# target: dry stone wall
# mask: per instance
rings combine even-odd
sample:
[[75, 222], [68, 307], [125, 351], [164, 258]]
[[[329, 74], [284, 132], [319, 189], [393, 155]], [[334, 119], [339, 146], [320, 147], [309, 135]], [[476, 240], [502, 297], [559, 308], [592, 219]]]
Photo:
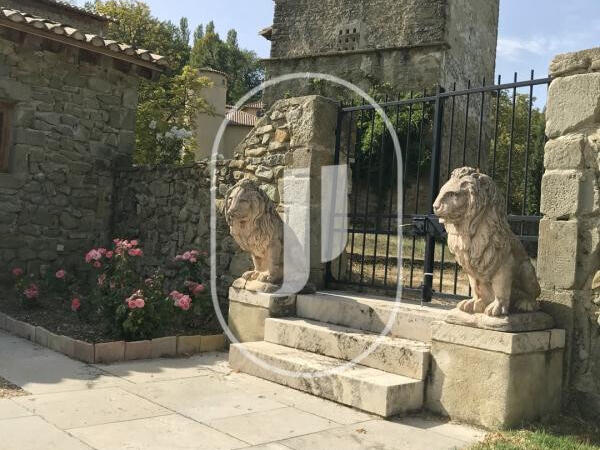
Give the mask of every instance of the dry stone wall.
[[600, 48], [556, 56], [550, 70], [553, 79], [549, 92], [546, 131], [549, 140], [545, 149], [545, 172], [542, 184], [541, 210], [545, 218], [541, 221], [538, 259], [538, 274], [543, 291], [544, 308], [554, 316], [558, 324], [568, 330], [565, 385], [574, 404], [580, 406], [581, 412], [597, 418], [600, 413]]
[[70, 264], [80, 265], [82, 256], [92, 245], [106, 242], [109, 237], [109, 226], [112, 209], [113, 171], [116, 166], [127, 165], [135, 142], [135, 122], [137, 102], [137, 78], [115, 69], [110, 61], [100, 60], [94, 64], [82, 61], [76, 49], [49, 49], [41, 39], [29, 35], [22, 41], [18, 35], [4, 28], [0, 33], [0, 100], [14, 105], [10, 167], [8, 173], [0, 173], [0, 281], [5, 278], [10, 268], [18, 265], [34, 271], [43, 266]]

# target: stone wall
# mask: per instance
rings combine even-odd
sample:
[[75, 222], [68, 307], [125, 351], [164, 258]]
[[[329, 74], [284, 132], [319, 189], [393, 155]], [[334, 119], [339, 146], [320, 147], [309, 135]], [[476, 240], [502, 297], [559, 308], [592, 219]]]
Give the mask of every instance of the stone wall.
[[43, 265], [80, 264], [83, 253], [94, 244], [105, 243], [108, 237], [113, 187], [112, 169], [128, 160], [135, 145], [135, 123], [137, 100], [137, 78], [114, 69], [112, 61], [100, 58], [94, 62], [85, 62], [76, 49], [55, 47], [49, 49], [43, 40], [28, 35], [22, 42], [18, 33], [3, 29], [0, 33], [0, 101], [14, 104], [10, 169], [8, 173], [0, 173], [0, 277], [5, 277], [10, 267], [19, 264], [33, 271]]
[[[439, 84], [449, 89], [455, 81], [459, 89], [465, 88], [468, 79], [478, 86], [484, 78], [490, 83], [494, 76], [499, 10], [499, 0], [409, 0], [405, 1], [387, 0], [359, 1], [276, 0], [273, 25], [271, 57], [265, 61], [268, 78], [295, 72], [318, 72], [332, 74], [354, 83], [366, 91], [377, 85], [387, 84], [395, 93], [413, 90], [434, 89]], [[265, 101], [268, 105], [285, 96], [305, 95], [316, 93], [334, 98], [341, 98], [345, 92], [335, 89], [323, 90], [322, 86], [307, 81], [282, 84], [266, 89]]]
[[[318, 285], [322, 283], [324, 273], [320, 258], [320, 240], [316, 238], [320, 233], [320, 207], [318, 200], [320, 193], [320, 166], [333, 163], [337, 104], [322, 98], [313, 96], [284, 100], [276, 103], [238, 147], [233, 160], [218, 160], [216, 165], [217, 177], [216, 195], [218, 216], [217, 227], [217, 267], [218, 293], [224, 300], [233, 280], [252, 267], [249, 256], [241, 251], [229, 234], [223, 215], [225, 197], [230, 188], [238, 181], [245, 178], [254, 180], [278, 206], [278, 210], [285, 221], [287, 204], [283, 203], [283, 175], [285, 169], [310, 169], [314, 175], [310, 178], [311, 190], [316, 199], [310, 206], [311, 220], [315, 238], [311, 240], [313, 281]], [[156, 267], [167, 265], [177, 253], [191, 249], [208, 251], [210, 243], [210, 168], [206, 161], [183, 167], [137, 167], [118, 171], [115, 183], [114, 217], [112, 224], [112, 235], [140, 239], [144, 248], [149, 271]], [[211, 273], [206, 266], [206, 278]]]
[[544, 309], [554, 316], [559, 326], [568, 330], [565, 387], [574, 405], [580, 406], [581, 412], [597, 418], [600, 413], [600, 48], [556, 56], [549, 73], [554, 78], [549, 90], [546, 133], [549, 139], [545, 149], [545, 172], [542, 184], [541, 210], [544, 216], [540, 224], [540, 236], [538, 258], [538, 274], [543, 291]]
[[[115, 183], [114, 216], [112, 224], [112, 235], [116, 237], [131, 238], [139, 238], [145, 251], [146, 272], [150, 273], [157, 268], [168, 268], [175, 255], [191, 249], [210, 252], [210, 169], [205, 161], [191, 165], [166, 167], [135, 167], [119, 171], [116, 176]], [[218, 292], [222, 299], [227, 297], [227, 291], [233, 280], [251, 267], [250, 258], [241, 251], [229, 235], [229, 229], [220, 213], [217, 222], [217, 272]], [[219, 210], [222, 210], [222, 203], [225, 194], [234, 181], [230, 175], [229, 161], [219, 161], [217, 168], [220, 187], [218, 195]], [[210, 267], [206, 265], [204, 276], [207, 281], [210, 275]]]

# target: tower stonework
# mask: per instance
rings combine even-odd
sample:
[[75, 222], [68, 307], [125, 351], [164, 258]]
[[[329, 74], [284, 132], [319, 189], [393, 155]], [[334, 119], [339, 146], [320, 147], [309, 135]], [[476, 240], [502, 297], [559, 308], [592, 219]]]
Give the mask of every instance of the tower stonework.
[[[468, 79], [478, 86], [485, 78], [489, 83], [494, 76], [498, 27], [499, 0], [275, 0], [274, 24], [260, 33], [272, 42], [270, 59], [264, 60], [268, 79], [295, 72], [320, 72], [338, 76], [357, 85], [367, 92], [377, 86], [385, 87], [392, 92], [402, 92], [435, 88], [439, 84], [449, 89], [456, 81], [458, 89], [466, 87]], [[264, 94], [267, 105], [282, 97], [318, 93], [340, 97], [332, 92], [324, 92], [321, 84], [309, 81], [292, 81], [269, 88]]]

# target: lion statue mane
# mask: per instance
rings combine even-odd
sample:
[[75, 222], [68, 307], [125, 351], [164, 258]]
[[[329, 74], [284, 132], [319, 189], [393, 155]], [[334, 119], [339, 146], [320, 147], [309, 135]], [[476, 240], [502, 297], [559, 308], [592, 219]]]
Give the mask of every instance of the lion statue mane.
[[537, 298], [540, 294], [540, 288], [534, 268], [522, 244], [510, 229], [502, 196], [493, 180], [488, 176], [473, 168], [463, 167], [453, 171], [449, 180], [442, 188], [433, 206], [434, 211], [444, 225], [448, 234], [448, 247], [468, 276], [473, 298], [458, 303], [458, 309], [467, 313], [484, 313], [490, 316], [501, 316], [516, 312], [532, 312], [538, 309]]
[[276, 210], [274, 204], [265, 193], [252, 181], [244, 178], [231, 188], [226, 196], [225, 213], [226, 220], [233, 238], [243, 250], [250, 253], [254, 266], [254, 270], [243, 273], [242, 278], [248, 281], [257, 281], [276, 285], [282, 282], [283, 274], [283, 222]]

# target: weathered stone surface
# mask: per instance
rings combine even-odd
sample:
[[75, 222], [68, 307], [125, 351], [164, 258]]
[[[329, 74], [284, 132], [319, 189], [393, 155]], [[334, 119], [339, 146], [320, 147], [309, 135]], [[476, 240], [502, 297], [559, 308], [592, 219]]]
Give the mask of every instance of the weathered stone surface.
[[226, 340], [225, 335], [221, 334], [216, 335], [209, 335], [201, 337], [201, 352], [208, 352], [221, 351], [225, 349], [227, 341]]
[[74, 359], [85, 362], [91, 364], [95, 363], [95, 345], [93, 344], [78, 340], [74, 340], [73, 347], [73, 354], [71, 355]]
[[551, 140], [546, 144], [544, 154], [544, 165], [547, 170], [560, 170], [573, 169], [575, 170], [583, 168], [584, 160], [585, 136], [581, 134], [570, 134]]
[[577, 267], [578, 239], [578, 220], [560, 221], [556, 221], [545, 219], [540, 220], [537, 272], [542, 286], [549, 288], [569, 289], [575, 287], [577, 280], [576, 271]]
[[545, 173], [542, 180], [541, 211], [546, 217], [554, 219], [559, 218], [568, 218], [580, 214], [590, 213], [594, 207], [594, 188], [595, 178], [590, 174], [572, 170], [552, 170]]
[[[268, 318], [265, 323], [265, 341], [280, 345], [323, 355], [346, 361], [353, 361], [364, 366], [424, 381], [429, 368], [429, 346], [421, 342], [397, 338], [384, 337], [350, 328], [301, 319], [284, 319]], [[367, 351], [372, 351], [368, 356]]]
[[[562, 348], [551, 349], [550, 337], [554, 331], [523, 333], [528, 338], [517, 338], [518, 334], [505, 333], [447, 324], [437, 324], [432, 343], [432, 375], [427, 391], [426, 407], [432, 411], [462, 421], [494, 429], [512, 427], [559, 413], [561, 401], [562, 366], [563, 352]], [[560, 340], [560, 330], [556, 338]], [[543, 333], [546, 339], [540, 339]]]
[[564, 135], [598, 121], [600, 112], [600, 99], [597, 94], [600, 90], [600, 73], [592, 73], [590, 74], [581, 74], [553, 80], [550, 86], [547, 107], [547, 113], [546, 134], [551, 138]]
[[254, 292], [243, 289], [239, 289], [232, 287], [229, 291], [229, 300], [231, 301], [259, 307], [266, 309], [275, 317], [280, 316], [294, 315], [296, 303], [296, 295], [288, 296], [277, 295], [266, 293]]
[[447, 315], [445, 321], [447, 323], [472, 327], [483, 329], [513, 333], [530, 331], [547, 330], [554, 326], [554, 319], [549, 315], [543, 312], [525, 313], [519, 313], [501, 317], [492, 317], [481, 314], [469, 314], [459, 310], [452, 310]]
[[431, 326], [434, 321], [444, 321], [448, 310], [434, 307], [424, 307], [406, 302], [392, 302], [367, 296], [317, 293], [310, 295], [298, 295], [296, 304], [298, 317], [377, 333], [381, 333], [387, 325], [391, 325], [390, 336], [418, 341], [427, 342], [431, 341]]
[[[317, 377], [303, 377], [293, 376], [297, 373], [313, 373], [331, 370], [340, 365], [340, 361], [329, 357], [301, 351], [266, 342], [252, 342], [243, 344], [235, 344], [230, 347], [230, 366], [234, 369], [325, 398], [386, 417], [420, 409], [423, 402], [423, 382], [398, 375], [386, 373], [378, 370], [362, 366], [354, 366], [340, 372]], [[279, 373], [257, 364], [245, 356], [244, 351], [277, 368], [291, 373]]]
[[152, 342], [149, 340], [142, 340], [144, 341], [126, 342], [125, 341], [124, 360], [129, 361], [129, 360], [148, 359], [152, 358]]
[[268, 309], [248, 304], [231, 301], [229, 303], [228, 326], [238, 342], [249, 342], [262, 341], [264, 338], [264, 325], [265, 321], [270, 315]]
[[600, 61], [600, 48], [594, 48], [581, 51], [562, 54], [555, 56], [550, 66], [549, 73], [552, 77], [561, 77], [574, 74], [585, 73], [595, 70], [593, 66]]
[[154, 358], [167, 357], [171, 357], [176, 356], [177, 352], [177, 338], [174, 336], [170, 337], [158, 338], [151, 340], [151, 357]]
[[15, 320], [13, 326], [12, 332], [16, 335], [23, 338], [27, 339], [31, 341], [35, 341], [35, 326], [25, 322]]
[[[538, 309], [537, 299], [540, 293], [540, 288], [533, 265], [523, 245], [509, 226], [505, 205], [500, 191], [492, 178], [472, 167], [463, 167], [454, 170], [450, 178], [441, 189], [433, 205], [433, 210], [443, 224], [448, 234], [448, 246], [458, 264], [467, 275], [470, 285], [474, 287], [471, 298], [460, 302], [457, 306], [459, 310], [470, 314], [481, 313], [495, 317], [521, 312], [530, 312]], [[504, 245], [494, 244], [502, 241]]]
[[192, 336], [177, 336], [177, 355], [192, 355], [201, 352], [201, 342], [202, 336], [198, 335]]
[[116, 342], [102, 343], [95, 343], [95, 363], [108, 363], [119, 362], [124, 360], [125, 350], [125, 341], [114, 341]]
[[565, 342], [565, 335], [564, 330], [555, 329], [551, 330], [511, 333], [440, 322], [432, 324], [432, 341], [444, 342], [472, 347], [495, 352], [513, 355], [525, 353], [541, 352], [552, 349], [551, 344], [555, 348], [564, 348]]

